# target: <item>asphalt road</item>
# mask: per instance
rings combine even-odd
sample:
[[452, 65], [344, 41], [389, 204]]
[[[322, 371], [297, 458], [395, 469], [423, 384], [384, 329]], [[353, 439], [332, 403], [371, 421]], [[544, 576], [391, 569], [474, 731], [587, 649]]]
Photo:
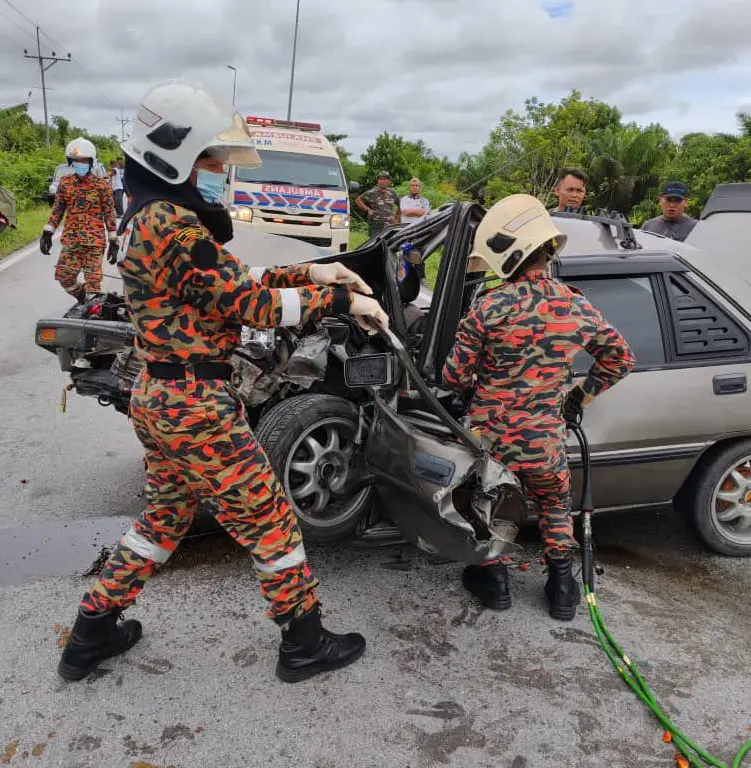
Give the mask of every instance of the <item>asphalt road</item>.
[[[608, 663], [595, 640], [585, 611], [568, 625], [549, 620], [540, 594], [544, 580], [536, 537], [527, 536], [529, 570], [512, 569], [513, 609], [501, 615], [480, 609], [461, 589], [459, 564], [433, 564], [405, 545], [376, 549], [309, 545], [310, 564], [321, 580], [326, 623], [335, 630], [361, 630], [370, 644], [364, 659], [349, 668], [293, 687], [277, 682], [273, 673], [278, 636], [264, 611], [245, 553], [223, 535], [188, 540], [129, 613], [144, 622], [144, 639], [126, 656], [107, 662], [88, 681], [66, 685], [55, 675], [60, 635], [72, 624], [77, 602], [91, 579], [82, 575], [104, 545], [111, 545], [141, 506], [143, 475], [139, 446], [125, 417], [71, 394], [66, 414], [58, 406], [65, 380], [53, 356], [33, 345], [35, 319], [61, 313], [70, 303], [52, 277], [55, 257], [35, 253], [0, 271], [0, 562], [0, 766], [232, 768], [262, 765], [308, 768], [423, 768], [429, 766], [524, 768], [673, 766], [673, 749], [661, 741], [661, 730]], [[677, 513], [668, 512], [597, 521], [595, 531], [605, 572], [597, 586], [604, 616], [626, 651], [638, 661], [666, 709], [689, 734], [727, 762], [741, 741], [750, 737], [749, 663], [751, 562], [709, 556], [693, 542]]]

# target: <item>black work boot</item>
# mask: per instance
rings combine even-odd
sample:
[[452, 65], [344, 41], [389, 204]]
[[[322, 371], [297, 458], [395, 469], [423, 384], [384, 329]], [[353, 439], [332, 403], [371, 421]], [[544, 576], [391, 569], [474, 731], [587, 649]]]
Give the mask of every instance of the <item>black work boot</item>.
[[320, 673], [341, 668], [357, 660], [364, 652], [366, 644], [364, 637], [356, 633], [336, 634], [324, 629], [321, 623], [320, 608], [317, 606], [303, 616], [295, 619], [283, 630], [276, 673], [279, 678], [286, 682], [300, 682]]
[[545, 594], [549, 604], [549, 613], [552, 618], [565, 621], [571, 621], [576, 616], [576, 607], [580, 601], [580, 593], [579, 586], [572, 573], [573, 565], [573, 557], [558, 559], [547, 558], [548, 570], [548, 580], [545, 586]]
[[76, 300], [78, 304], [84, 304], [86, 300], [86, 293], [84, 285], [80, 285], [75, 292], [71, 294]]
[[80, 680], [92, 672], [101, 661], [125, 652], [138, 642], [142, 634], [142, 628], [140, 622], [133, 620], [119, 622], [122, 612], [118, 610], [112, 610], [105, 613], [91, 614], [80, 609], [71, 633], [69, 641], [62, 654], [58, 667], [60, 676], [69, 681]]
[[464, 587], [479, 599], [486, 607], [498, 610], [505, 610], [511, 607], [511, 598], [508, 585], [508, 572], [503, 562], [492, 565], [470, 565], [463, 570], [462, 581]]

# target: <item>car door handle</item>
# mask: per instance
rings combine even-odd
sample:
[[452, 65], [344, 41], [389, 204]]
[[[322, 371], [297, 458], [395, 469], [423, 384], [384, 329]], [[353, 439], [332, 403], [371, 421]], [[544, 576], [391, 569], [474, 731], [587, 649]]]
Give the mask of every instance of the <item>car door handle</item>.
[[713, 390], [715, 395], [721, 395], [745, 393], [747, 389], [747, 380], [745, 374], [726, 374], [713, 377]]

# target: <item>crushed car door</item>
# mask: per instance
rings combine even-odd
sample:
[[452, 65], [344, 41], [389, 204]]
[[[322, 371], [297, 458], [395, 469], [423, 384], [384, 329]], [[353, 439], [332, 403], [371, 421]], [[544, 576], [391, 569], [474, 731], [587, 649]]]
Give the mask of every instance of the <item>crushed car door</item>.
[[[423, 408], [397, 413], [398, 396], [387, 401], [376, 389], [373, 402], [364, 407], [363, 415], [367, 433], [365, 459], [379, 494], [392, 520], [406, 539], [425, 551], [469, 563], [480, 563], [518, 548], [515, 541], [519, 523], [526, 515], [519, 482], [515, 475], [490, 457], [482, 444], [445, 411], [418, 373], [408, 352], [392, 332], [384, 331], [407, 379], [422, 395]], [[388, 370], [376, 371], [376, 361], [351, 358], [345, 364], [345, 377], [350, 385], [363, 386], [365, 374], [372, 382], [382, 382], [390, 375]]]

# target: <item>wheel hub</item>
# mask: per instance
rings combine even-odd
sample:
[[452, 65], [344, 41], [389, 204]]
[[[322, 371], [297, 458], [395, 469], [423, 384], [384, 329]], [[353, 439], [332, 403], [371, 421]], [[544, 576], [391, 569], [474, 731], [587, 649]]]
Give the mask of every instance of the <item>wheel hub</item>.
[[328, 524], [333, 525], [349, 514], [348, 510], [358, 503], [367, 490], [357, 492], [350, 498], [344, 498], [343, 494], [350, 479], [350, 460], [354, 451], [352, 440], [354, 428], [339, 418], [324, 419], [308, 428], [298, 439], [293, 447], [287, 467], [285, 481], [296, 508], [296, 513], [309, 520], [315, 520], [317, 525]]
[[724, 536], [733, 541], [746, 544], [751, 540], [751, 457], [747, 457], [738, 463], [723, 476], [715, 490], [712, 508], [712, 514], [716, 524], [722, 531]]
[[316, 471], [316, 476], [321, 487], [331, 490], [338, 490], [346, 482], [348, 475], [348, 468], [346, 458], [341, 452], [329, 452], [320, 459]]

